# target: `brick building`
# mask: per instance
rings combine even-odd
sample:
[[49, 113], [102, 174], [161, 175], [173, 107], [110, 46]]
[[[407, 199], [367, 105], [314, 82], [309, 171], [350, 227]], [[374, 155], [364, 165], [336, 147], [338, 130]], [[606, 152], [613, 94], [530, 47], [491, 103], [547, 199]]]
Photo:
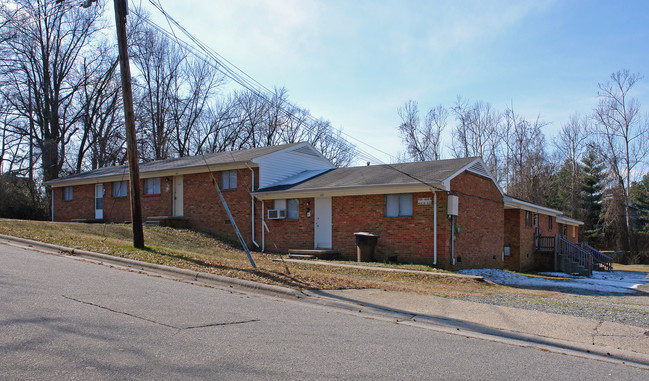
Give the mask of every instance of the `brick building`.
[[265, 203], [263, 208], [273, 210], [288, 208], [286, 218], [266, 220], [273, 246], [281, 250], [315, 248], [335, 248], [343, 258], [356, 259], [355, 232], [366, 232], [379, 236], [375, 254], [378, 262], [394, 258], [399, 261], [431, 264], [446, 268], [491, 267], [503, 267], [503, 195], [480, 158], [457, 159], [333, 169], [305, 180], [289, 178], [270, 187], [260, 189], [253, 194]]
[[[286, 252], [291, 249], [329, 249], [337, 251], [343, 259], [356, 259], [355, 232], [365, 232], [379, 236], [374, 259], [430, 264], [449, 269], [484, 267], [524, 270], [535, 268], [534, 246], [535, 228], [528, 226], [528, 211], [536, 216], [538, 232], [549, 235], [567, 231], [579, 221], [564, 218], [559, 226], [560, 212], [504, 196], [480, 158], [469, 158], [344, 168], [336, 168], [308, 143], [299, 143], [144, 163], [140, 165], [143, 217], [148, 220], [164, 221], [234, 239], [234, 231], [212, 182], [217, 182], [240, 231], [250, 247], [266, 251]], [[128, 167], [120, 166], [94, 170], [51, 181], [53, 221], [129, 222], [130, 218]]]

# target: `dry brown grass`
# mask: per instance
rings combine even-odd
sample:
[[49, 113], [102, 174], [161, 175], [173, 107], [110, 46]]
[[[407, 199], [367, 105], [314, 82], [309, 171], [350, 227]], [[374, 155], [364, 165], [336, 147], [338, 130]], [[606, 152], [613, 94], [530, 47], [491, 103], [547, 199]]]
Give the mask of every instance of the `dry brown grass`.
[[[59, 245], [154, 263], [299, 289], [328, 289], [373, 288], [448, 296], [463, 294], [476, 294], [508, 292], [509, 288], [475, 280], [433, 276], [422, 273], [387, 272], [361, 268], [348, 268], [312, 265], [305, 263], [285, 263], [272, 261], [280, 256], [255, 252], [251, 253], [259, 269], [253, 270], [244, 252], [207, 234], [186, 230], [180, 230], [162, 227], [144, 227], [146, 249], [139, 250], [132, 247], [131, 226], [122, 224], [92, 224], [31, 221], [0, 219], [0, 233]], [[391, 265], [372, 263], [373, 266], [385, 266], [434, 272], [440, 272], [428, 266], [418, 265]]]
[[649, 272], [649, 265], [643, 264], [639, 264], [627, 265], [615, 263], [613, 265], [613, 269], [615, 270], [628, 271]]

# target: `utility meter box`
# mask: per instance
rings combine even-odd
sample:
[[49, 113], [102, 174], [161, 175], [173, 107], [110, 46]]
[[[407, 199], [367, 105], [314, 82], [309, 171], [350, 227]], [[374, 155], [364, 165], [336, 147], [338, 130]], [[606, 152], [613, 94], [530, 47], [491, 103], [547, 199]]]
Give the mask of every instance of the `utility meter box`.
[[458, 214], [458, 196], [450, 195], [448, 197], [447, 214], [453, 216], [457, 216]]

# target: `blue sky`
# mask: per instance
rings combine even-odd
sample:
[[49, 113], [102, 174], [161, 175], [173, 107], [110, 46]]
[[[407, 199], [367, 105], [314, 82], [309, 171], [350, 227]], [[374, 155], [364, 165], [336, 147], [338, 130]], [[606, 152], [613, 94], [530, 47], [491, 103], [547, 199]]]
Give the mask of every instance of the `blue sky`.
[[[417, 100], [422, 111], [437, 105], [452, 106], [458, 96], [473, 101], [486, 101], [500, 111], [512, 102], [517, 112], [531, 120], [539, 116], [548, 124], [544, 131], [549, 141], [574, 112], [588, 114], [597, 103], [597, 84], [606, 81], [612, 72], [625, 68], [649, 77], [649, 1], [436, 1], [252, 0], [225, 1], [215, 0], [163, 1], [166, 11], [201, 40], [267, 87], [286, 87], [293, 103], [310, 110], [314, 116], [325, 118], [346, 133], [392, 155], [404, 150], [396, 130], [400, 122], [396, 110], [410, 99]], [[642, 113], [649, 113], [649, 78], [644, 78], [631, 94], [640, 100]], [[362, 149], [388, 162], [391, 158], [354, 141]], [[160, 25], [164, 24], [146, 0], [141, 0]], [[449, 118], [448, 137], [455, 120]]]

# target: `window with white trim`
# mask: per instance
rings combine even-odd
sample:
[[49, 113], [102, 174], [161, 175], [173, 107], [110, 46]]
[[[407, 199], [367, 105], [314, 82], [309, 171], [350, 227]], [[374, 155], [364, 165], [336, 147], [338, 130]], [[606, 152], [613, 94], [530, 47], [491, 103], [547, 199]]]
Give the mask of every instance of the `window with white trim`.
[[237, 171], [235, 170], [229, 170], [227, 171], [222, 171], [221, 174], [221, 188], [224, 189], [233, 189], [237, 188]]
[[385, 209], [385, 213], [386, 217], [393, 217], [412, 216], [413, 212], [412, 199], [412, 193], [406, 194], [390, 194], [385, 196], [386, 203]]
[[127, 195], [127, 181], [116, 181], [118, 182], [113, 182], [112, 187], [112, 196], [115, 197], [126, 197]]
[[67, 186], [63, 188], [63, 200], [67, 201], [71, 201], [73, 198], [73, 187], [71, 186]]
[[284, 210], [286, 211], [286, 219], [299, 219], [299, 199], [276, 199], [273, 203], [273, 209]]
[[287, 209], [287, 219], [298, 219], [299, 217], [299, 203], [298, 199], [287, 199], [286, 201]]
[[160, 179], [161, 178], [158, 177], [154, 178], [150, 178], [144, 179], [144, 184], [143, 182], [144, 188], [144, 195], [153, 195], [160, 194]]

